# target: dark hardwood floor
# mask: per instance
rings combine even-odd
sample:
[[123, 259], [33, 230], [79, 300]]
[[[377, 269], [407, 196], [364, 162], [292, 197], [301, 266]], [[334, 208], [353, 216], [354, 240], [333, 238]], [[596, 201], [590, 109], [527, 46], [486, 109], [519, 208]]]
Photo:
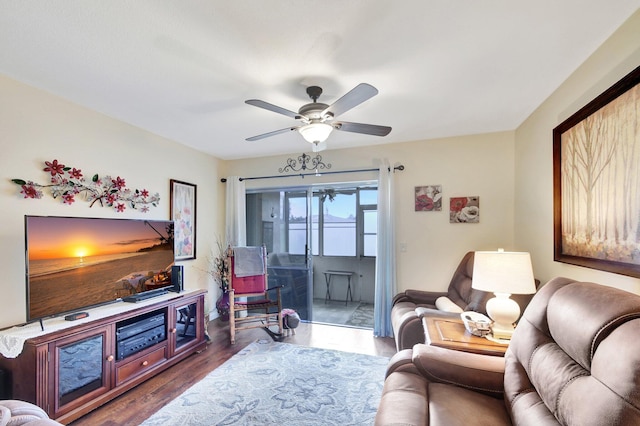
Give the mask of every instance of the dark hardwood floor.
[[[228, 323], [216, 320], [209, 323], [208, 330], [211, 341], [204, 352], [195, 354], [106, 404], [89, 413], [72, 423], [73, 426], [122, 425], [138, 425], [220, 365], [251, 342], [261, 338], [270, 338], [266, 332], [260, 329], [241, 330], [236, 334], [236, 345], [230, 345]], [[331, 349], [389, 357], [395, 354], [395, 344], [393, 338], [373, 338], [372, 330], [305, 323], [301, 323], [296, 330], [296, 334], [285, 338], [284, 342], [313, 347]]]

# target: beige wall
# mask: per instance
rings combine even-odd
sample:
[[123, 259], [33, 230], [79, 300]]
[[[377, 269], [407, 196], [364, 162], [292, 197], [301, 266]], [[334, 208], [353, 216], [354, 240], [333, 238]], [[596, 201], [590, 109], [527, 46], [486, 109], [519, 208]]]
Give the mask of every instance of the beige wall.
[[556, 276], [563, 276], [622, 288], [640, 294], [640, 280], [619, 275], [561, 263], [553, 261], [552, 129], [640, 64], [640, 11], [638, 11], [606, 42], [554, 93], [517, 129], [515, 158], [516, 182], [515, 205], [515, 236], [518, 247], [531, 252], [536, 275], [544, 281]]
[[[211, 310], [213, 297], [218, 289], [201, 270], [206, 268], [213, 235], [221, 231], [224, 189], [217, 185], [220, 162], [214, 158], [105, 116], [70, 103], [44, 92], [0, 76], [0, 142], [2, 149], [0, 168], [2, 175], [0, 196], [2, 208], [0, 212], [0, 257], [2, 308], [0, 328], [25, 321], [26, 309], [25, 293], [24, 215], [50, 215], [99, 217], [169, 219], [169, 180], [173, 178], [198, 185], [197, 224], [197, 260], [181, 262], [185, 267], [185, 286], [190, 289], [203, 288], [211, 290], [206, 307]], [[89, 203], [79, 200], [69, 207], [47, 195], [38, 200], [23, 199], [17, 186], [9, 180], [16, 177], [44, 184], [48, 176], [43, 172], [43, 163], [55, 159], [81, 169], [86, 174], [107, 174], [124, 177], [128, 187], [147, 188], [152, 192], [160, 192], [161, 203], [147, 214], [134, 210], [116, 214], [111, 208], [96, 206], [89, 208]]]
[[[471, 250], [487, 250], [499, 248], [519, 249], [513, 245], [514, 137], [513, 131], [490, 134], [374, 146], [364, 149], [327, 150], [321, 153], [324, 161], [332, 164], [331, 171], [376, 168], [380, 160], [386, 158], [392, 164], [403, 164], [406, 170], [395, 173], [398, 283], [399, 290], [414, 288], [430, 290], [443, 290], [447, 287], [453, 271], [464, 254]], [[297, 158], [297, 155], [233, 161], [228, 162], [228, 174], [245, 177], [252, 176], [278, 175], [278, 168], [284, 167], [287, 157]], [[318, 178], [312, 176], [252, 181], [247, 181], [247, 188], [308, 185], [320, 182], [339, 182], [376, 179], [376, 173], [326, 175]], [[450, 224], [448, 215], [449, 197], [480, 196], [480, 224]], [[414, 187], [441, 183], [444, 195], [443, 209], [439, 212], [414, 212]]]

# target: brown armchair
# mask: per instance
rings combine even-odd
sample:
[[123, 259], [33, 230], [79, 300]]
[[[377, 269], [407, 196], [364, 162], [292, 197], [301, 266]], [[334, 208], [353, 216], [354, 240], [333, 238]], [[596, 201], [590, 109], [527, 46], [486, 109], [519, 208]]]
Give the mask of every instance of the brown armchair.
[[425, 338], [421, 318], [425, 311], [421, 310], [416, 311], [417, 308], [424, 308], [432, 310], [434, 314], [445, 316], [459, 315], [437, 310], [436, 300], [441, 297], [446, 297], [463, 310], [471, 310], [486, 314], [485, 307], [486, 301], [492, 296], [488, 293], [471, 288], [473, 267], [474, 252], [468, 252], [464, 256], [454, 273], [446, 292], [435, 292], [415, 290], [407, 290], [394, 296], [391, 314], [391, 320], [398, 351], [411, 348], [416, 344], [425, 342]]
[[[425, 342], [424, 330], [422, 324], [422, 317], [426, 315], [443, 317], [452, 316], [459, 317], [459, 313], [440, 310], [436, 305], [436, 300], [441, 297], [446, 297], [461, 311], [475, 311], [486, 315], [486, 303], [494, 294], [470, 288], [472, 284], [474, 257], [474, 252], [468, 252], [464, 256], [455, 271], [446, 292], [435, 292], [416, 290], [408, 290], [395, 296], [392, 303], [391, 319], [396, 345], [398, 351], [411, 348], [416, 344]], [[534, 295], [512, 295], [512, 299], [518, 303], [523, 312]], [[536, 280], [536, 288], [539, 284], [539, 280]]]
[[566, 278], [556, 278], [545, 285], [532, 299], [517, 327], [504, 358], [461, 352], [419, 344], [394, 356], [389, 365], [375, 424], [381, 425], [544, 425], [639, 425], [640, 419], [640, 296], [617, 289], [592, 283], [577, 282]]

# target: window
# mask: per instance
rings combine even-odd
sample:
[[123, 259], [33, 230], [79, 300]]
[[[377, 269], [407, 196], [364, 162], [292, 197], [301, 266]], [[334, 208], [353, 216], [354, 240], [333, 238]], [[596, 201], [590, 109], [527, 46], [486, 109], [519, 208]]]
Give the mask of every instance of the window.
[[375, 257], [377, 253], [377, 210], [368, 206], [362, 208], [363, 225], [362, 242], [362, 252], [363, 256], [371, 256]]
[[377, 210], [377, 189], [367, 189], [365, 190], [360, 190], [359, 195], [360, 204], [359, 211], [362, 218], [361, 223], [362, 223], [361, 254], [364, 256], [371, 256], [375, 257], [377, 254], [377, 225], [378, 221]]
[[312, 202], [312, 254], [327, 256], [376, 256], [377, 228], [377, 189], [322, 189], [314, 192]]
[[332, 200], [328, 196], [321, 204], [323, 221], [322, 225], [323, 239], [323, 255], [328, 256], [356, 256], [356, 193], [344, 193], [336, 192]]
[[287, 208], [289, 213], [288, 218], [288, 252], [292, 254], [305, 254], [305, 248], [307, 244], [306, 235], [307, 206], [306, 193], [291, 193], [286, 196]]
[[311, 225], [311, 245], [312, 255], [319, 255], [320, 239], [319, 226], [319, 209], [320, 197], [313, 195], [311, 202], [311, 210], [312, 214]]

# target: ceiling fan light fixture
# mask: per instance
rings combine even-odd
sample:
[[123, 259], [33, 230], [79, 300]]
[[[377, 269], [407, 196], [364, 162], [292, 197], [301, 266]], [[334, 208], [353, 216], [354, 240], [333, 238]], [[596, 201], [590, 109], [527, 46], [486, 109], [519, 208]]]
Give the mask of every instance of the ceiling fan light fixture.
[[333, 130], [377, 136], [385, 136], [391, 131], [391, 127], [360, 123], [338, 122], [333, 121], [335, 117], [348, 111], [366, 101], [378, 93], [376, 88], [366, 83], [361, 83], [330, 105], [317, 101], [322, 92], [320, 86], [312, 86], [306, 89], [313, 102], [301, 106], [296, 112], [256, 99], [248, 99], [245, 103], [300, 120], [302, 124], [254, 136], [246, 139], [248, 141], [254, 141], [295, 130], [299, 132], [305, 140], [313, 145], [314, 153], [326, 148], [325, 142]]
[[326, 149], [327, 148], [327, 144], [326, 141], [324, 142], [313, 142], [312, 147], [312, 152], [320, 152]]
[[313, 122], [303, 126], [298, 129], [299, 132], [306, 141], [310, 143], [321, 143], [326, 141], [333, 129], [331, 125], [325, 123], [319, 122]]

